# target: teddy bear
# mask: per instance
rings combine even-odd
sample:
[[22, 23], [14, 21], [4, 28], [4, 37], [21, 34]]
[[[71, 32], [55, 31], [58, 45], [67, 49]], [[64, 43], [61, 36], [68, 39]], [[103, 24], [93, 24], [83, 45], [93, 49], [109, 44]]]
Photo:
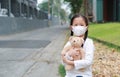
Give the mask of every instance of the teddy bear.
[[[62, 51], [62, 53], [64, 53], [66, 58], [69, 60], [73, 61], [78, 60], [84, 59], [84, 55], [85, 55], [83, 48], [81, 46], [84, 42], [84, 40], [80, 37], [75, 36], [71, 36], [69, 39], [69, 41], [71, 45], [67, 46], [64, 47]], [[66, 64], [65, 67], [66, 70], [71, 70], [75, 67], [72, 65], [71, 65]]]

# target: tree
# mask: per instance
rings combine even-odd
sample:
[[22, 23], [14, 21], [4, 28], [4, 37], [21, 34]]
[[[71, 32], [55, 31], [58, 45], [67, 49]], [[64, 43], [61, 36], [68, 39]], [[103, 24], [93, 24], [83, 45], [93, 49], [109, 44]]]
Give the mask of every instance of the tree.
[[61, 7], [61, 3], [63, 3], [59, 0], [52, 0], [48, 1], [49, 0], [42, 2], [44, 3], [38, 4], [38, 8], [41, 8], [39, 9], [48, 13], [50, 13], [51, 16], [56, 16], [61, 19], [61, 20], [66, 21], [67, 15], [65, 9], [62, 9]]
[[40, 10], [48, 12], [48, 1], [47, 1], [45, 2], [44, 2], [40, 4], [38, 4], [38, 8], [40, 8]]
[[80, 10], [83, 0], [65, 0], [63, 1], [68, 2], [71, 8], [71, 10], [72, 14], [80, 13]]
[[38, 8], [40, 8], [40, 10], [45, 11], [53, 15], [57, 15], [58, 17], [59, 10], [57, 9], [60, 9], [60, 5], [59, 0], [49, 0], [51, 1], [46, 1], [40, 4], [38, 4]]
[[60, 18], [64, 21], [66, 21], [67, 18], [65, 17], [67, 17], [66, 12], [64, 9], [60, 9]]

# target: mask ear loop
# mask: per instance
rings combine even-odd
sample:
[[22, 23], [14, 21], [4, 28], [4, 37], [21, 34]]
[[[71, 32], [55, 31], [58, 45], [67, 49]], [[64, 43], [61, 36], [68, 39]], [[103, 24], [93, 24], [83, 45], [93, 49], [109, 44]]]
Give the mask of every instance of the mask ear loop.
[[88, 26], [86, 26], [86, 32], [88, 30]]
[[71, 24], [69, 28], [70, 28], [71, 31], [73, 28], [73, 26]]

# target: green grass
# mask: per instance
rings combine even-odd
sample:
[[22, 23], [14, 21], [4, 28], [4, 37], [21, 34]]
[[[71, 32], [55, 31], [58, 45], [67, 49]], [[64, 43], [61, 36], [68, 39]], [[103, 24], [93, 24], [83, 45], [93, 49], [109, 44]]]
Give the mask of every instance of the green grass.
[[89, 37], [92, 37], [93, 39], [102, 41], [106, 43], [108, 43], [106, 44], [114, 47], [117, 46], [119, 49], [120, 45], [120, 23], [103, 23], [101, 24], [90, 24], [89, 27]]
[[66, 76], [65, 75], [65, 70], [63, 65], [61, 63], [59, 66], [59, 73], [61, 76], [62, 77]]

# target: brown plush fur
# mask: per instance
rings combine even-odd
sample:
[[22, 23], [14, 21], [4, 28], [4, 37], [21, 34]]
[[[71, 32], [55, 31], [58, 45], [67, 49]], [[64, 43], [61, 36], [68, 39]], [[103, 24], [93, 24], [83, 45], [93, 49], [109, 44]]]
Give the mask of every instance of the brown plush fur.
[[[85, 55], [83, 48], [81, 46], [83, 43], [84, 42], [82, 38], [74, 36], [72, 36], [69, 38], [69, 42], [72, 44], [70, 46], [66, 46], [63, 50], [62, 53], [66, 54], [66, 56], [65, 54], [66, 58], [73, 61], [78, 60], [84, 59], [84, 55]], [[74, 66], [72, 65], [67, 65], [69, 64], [65, 65], [65, 69], [68, 70], [70, 70], [74, 68]]]

